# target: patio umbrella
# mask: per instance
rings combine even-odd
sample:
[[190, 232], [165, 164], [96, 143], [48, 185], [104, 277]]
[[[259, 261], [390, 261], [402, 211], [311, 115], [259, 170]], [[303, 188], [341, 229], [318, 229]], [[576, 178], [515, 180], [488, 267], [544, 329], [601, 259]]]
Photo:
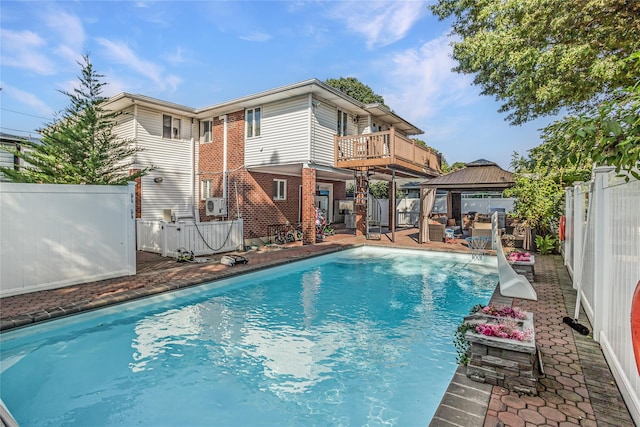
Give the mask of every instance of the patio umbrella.
[[434, 206], [436, 190], [435, 188], [427, 188], [423, 187], [421, 190], [421, 197], [419, 225], [419, 243], [425, 243], [429, 242], [429, 234], [428, 219]]

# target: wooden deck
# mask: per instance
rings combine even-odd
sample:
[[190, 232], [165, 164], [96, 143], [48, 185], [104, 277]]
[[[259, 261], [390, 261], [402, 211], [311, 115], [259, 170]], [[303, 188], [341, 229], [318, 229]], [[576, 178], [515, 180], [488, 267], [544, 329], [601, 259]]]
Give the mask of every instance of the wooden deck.
[[441, 175], [439, 155], [392, 130], [387, 131], [364, 134], [335, 137], [335, 163], [337, 167], [349, 169], [365, 169], [377, 171], [381, 171], [394, 169], [400, 176], [419, 177], [433, 177]]

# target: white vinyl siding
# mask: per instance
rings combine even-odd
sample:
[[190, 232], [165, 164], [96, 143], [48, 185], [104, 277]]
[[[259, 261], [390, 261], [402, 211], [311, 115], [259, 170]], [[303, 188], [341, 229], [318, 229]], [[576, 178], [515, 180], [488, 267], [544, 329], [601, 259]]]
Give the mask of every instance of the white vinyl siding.
[[[315, 109], [312, 153], [312, 158], [315, 163], [334, 166], [334, 161], [335, 157], [334, 152], [334, 136], [336, 135], [337, 113], [337, 109], [333, 106], [322, 103], [319, 107]], [[347, 135], [357, 134], [357, 127], [351, 114], [348, 114], [347, 125]]]
[[[181, 119], [183, 140], [169, 139], [163, 139], [163, 117], [164, 113], [138, 107], [137, 118], [137, 146], [142, 149], [137, 155], [137, 162], [138, 167], [154, 166], [155, 170], [141, 178], [143, 195], [142, 214], [142, 219], [159, 219], [163, 217], [163, 209], [172, 209], [177, 217], [192, 216], [191, 201], [192, 187], [193, 183], [191, 178], [192, 164], [192, 158], [190, 140], [193, 136], [193, 129], [188, 125], [190, 118], [173, 114], [172, 117]], [[163, 177], [163, 182], [159, 184], [154, 182], [154, 177]]]
[[245, 163], [246, 167], [261, 165], [283, 164], [309, 161], [309, 124], [308, 97], [304, 96], [262, 106], [261, 133], [259, 137], [245, 139]]

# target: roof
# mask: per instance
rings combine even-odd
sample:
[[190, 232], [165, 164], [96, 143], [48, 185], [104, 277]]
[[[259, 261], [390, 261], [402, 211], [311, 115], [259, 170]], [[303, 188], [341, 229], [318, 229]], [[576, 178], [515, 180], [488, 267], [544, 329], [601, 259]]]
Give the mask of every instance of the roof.
[[308, 94], [312, 94], [316, 97], [338, 106], [358, 115], [371, 115], [388, 123], [408, 135], [417, 135], [425, 133], [420, 129], [399, 116], [381, 104], [365, 104], [352, 98], [335, 88], [317, 79], [313, 78], [308, 80], [276, 88], [202, 108], [193, 108], [160, 100], [146, 96], [137, 94], [121, 93], [111, 98], [108, 102], [113, 110], [123, 109], [135, 103], [152, 107], [164, 111], [178, 111], [185, 116], [201, 119], [225, 114], [255, 106], [261, 103], [274, 102], [293, 97]]
[[7, 144], [18, 144], [26, 140], [33, 143], [37, 143], [41, 142], [40, 138], [29, 136], [21, 136], [0, 132], [0, 142]]
[[422, 183], [422, 186], [433, 187], [440, 189], [465, 191], [466, 190], [476, 190], [505, 189], [515, 185], [514, 177], [512, 173], [501, 168], [495, 163], [484, 159], [480, 159], [470, 163], [467, 163], [465, 168], [443, 175]]

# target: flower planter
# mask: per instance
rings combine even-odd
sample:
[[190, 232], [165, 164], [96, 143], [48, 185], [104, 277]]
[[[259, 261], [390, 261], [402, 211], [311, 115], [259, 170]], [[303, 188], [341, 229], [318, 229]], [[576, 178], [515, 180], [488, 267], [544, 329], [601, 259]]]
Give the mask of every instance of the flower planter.
[[530, 331], [528, 339], [522, 340], [485, 335], [472, 331], [466, 332], [465, 338], [469, 343], [469, 362], [467, 366], [467, 376], [474, 381], [486, 383], [503, 387], [515, 392], [533, 395], [537, 395], [537, 384], [538, 380], [536, 366], [537, 358], [532, 313], [526, 313], [526, 319], [510, 319], [482, 314], [476, 314], [465, 317], [465, 322], [477, 325], [498, 325], [506, 320], [512, 323], [517, 331]]

